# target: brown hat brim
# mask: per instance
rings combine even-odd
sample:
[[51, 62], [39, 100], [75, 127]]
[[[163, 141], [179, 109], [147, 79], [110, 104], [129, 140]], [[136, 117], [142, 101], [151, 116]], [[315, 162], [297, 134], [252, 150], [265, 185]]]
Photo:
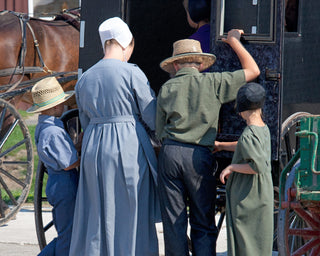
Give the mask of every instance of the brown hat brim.
[[199, 70], [200, 72], [207, 69], [208, 68], [213, 65], [216, 60], [216, 56], [212, 54], [206, 53], [184, 53], [182, 54], [176, 55], [168, 58], [164, 60], [160, 63], [160, 67], [165, 71], [171, 74], [175, 73], [175, 68], [174, 70], [173, 62], [177, 61], [178, 60], [183, 60], [187, 62], [193, 62], [202, 63], [203, 65], [201, 69]]

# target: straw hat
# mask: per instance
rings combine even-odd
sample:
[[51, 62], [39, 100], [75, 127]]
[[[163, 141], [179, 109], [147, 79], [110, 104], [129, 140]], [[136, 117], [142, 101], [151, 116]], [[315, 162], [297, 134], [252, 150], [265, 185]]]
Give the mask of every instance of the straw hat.
[[173, 52], [172, 56], [164, 60], [160, 63], [160, 67], [165, 71], [171, 74], [175, 73], [175, 68], [174, 70], [173, 62], [178, 60], [181, 61], [202, 63], [203, 67], [199, 70], [200, 72], [208, 68], [213, 65], [216, 59], [215, 55], [207, 53], [203, 53], [201, 47], [200, 42], [196, 40], [190, 39], [185, 39], [177, 41], [173, 44]]
[[35, 113], [43, 111], [53, 107], [67, 100], [74, 95], [74, 91], [70, 91], [64, 92], [61, 86], [55, 77], [49, 77], [41, 80], [34, 85], [31, 91], [33, 100], [33, 105], [26, 111], [29, 113]]
[[124, 48], [126, 48], [131, 42], [133, 37], [131, 32], [128, 26], [123, 20], [118, 17], [114, 17], [104, 21], [104, 22], [100, 24], [99, 29], [99, 33], [103, 49], [104, 49], [104, 45], [106, 40], [114, 39]]

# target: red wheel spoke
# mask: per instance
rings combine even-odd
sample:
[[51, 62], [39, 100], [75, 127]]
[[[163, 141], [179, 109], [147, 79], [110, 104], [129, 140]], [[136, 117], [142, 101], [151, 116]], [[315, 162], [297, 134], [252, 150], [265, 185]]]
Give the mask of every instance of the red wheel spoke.
[[301, 208], [296, 208], [294, 209], [297, 214], [304, 220], [314, 229], [316, 230], [319, 229], [320, 225], [320, 224], [317, 220], [313, 219], [311, 215], [303, 209]]
[[314, 239], [316, 240], [311, 240], [305, 244], [297, 250], [292, 254], [290, 255], [293, 256], [301, 256], [312, 249], [312, 248], [317, 247], [318, 247], [320, 243], [320, 239]]
[[320, 243], [317, 248], [313, 248], [313, 249], [310, 256], [316, 256], [320, 255]]
[[296, 229], [289, 229], [288, 232], [289, 235], [300, 236], [306, 238], [316, 237], [320, 237], [320, 230], [312, 230], [308, 228], [303, 229], [305, 228], [300, 229], [294, 228]]

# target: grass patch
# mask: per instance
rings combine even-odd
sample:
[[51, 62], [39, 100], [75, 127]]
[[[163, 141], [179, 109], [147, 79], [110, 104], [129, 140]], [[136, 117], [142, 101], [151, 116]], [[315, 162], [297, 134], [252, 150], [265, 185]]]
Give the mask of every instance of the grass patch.
[[18, 110], [18, 111], [22, 117], [24, 119], [28, 118], [34, 114], [27, 113], [27, 112], [22, 110]]
[[[12, 132], [8, 139], [5, 143], [2, 148], [2, 152], [6, 151], [7, 150], [16, 145], [24, 139], [24, 137], [22, 133], [19, 125], [17, 125]], [[27, 127], [31, 135], [32, 140], [34, 149], [35, 149], [34, 136], [35, 129], [36, 125], [31, 125]], [[16, 148], [6, 155], [11, 156], [15, 156], [19, 154], [17, 153], [23, 149], [22, 146]], [[22, 160], [21, 158], [18, 159]]]
[[[34, 193], [36, 174], [38, 166], [39, 157], [38, 156], [35, 142], [34, 137], [36, 125], [30, 125], [29, 127], [28, 125], [29, 131], [32, 139], [34, 158], [34, 168], [32, 181], [30, 190], [26, 202], [31, 203], [35, 202], [34, 201]], [[43, 186], [45, 189], [47, 181], [47, 176], [46, 175], [43, 182]], [[45, 196], [45, 192], [42, 193], [44, 193], [43, 196]]]

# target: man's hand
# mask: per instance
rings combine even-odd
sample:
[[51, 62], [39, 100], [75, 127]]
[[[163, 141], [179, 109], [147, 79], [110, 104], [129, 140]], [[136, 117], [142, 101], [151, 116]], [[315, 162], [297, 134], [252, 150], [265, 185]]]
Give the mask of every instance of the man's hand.
[[232, 49], [234, 50], [238, 57], [240, 61], [243, 70], [244, 70], [246, 82], [252, 81], [257, 78], [260, 74], [260, 71], [258, 66], [253, 58], [250, 54], [244, 47], [240, 41], [240, 38], [243, 33], [244, 35], [244, 31], [240, 29], [233, 29], [228, 32], [228, 35], [226, 39], [222, 38], [222, 41], [229, 44]]
[[233, 29], [229, 31], [228, 34], [227, 38], [222, 38], [222, 41], [229, 44], [234, 40], [240, 41], [241, 35], [244, 34], [244, 31], [240, 29]]

